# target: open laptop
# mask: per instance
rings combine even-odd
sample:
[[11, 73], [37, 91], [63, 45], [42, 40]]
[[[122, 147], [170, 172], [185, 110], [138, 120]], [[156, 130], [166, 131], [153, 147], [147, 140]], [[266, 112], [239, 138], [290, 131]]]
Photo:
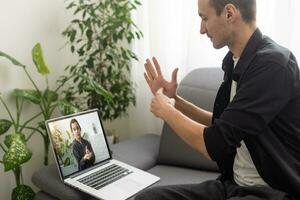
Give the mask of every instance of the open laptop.
[[50, 139], [60, 177], [64, 183], [100, 199], [111, 200], [121, 200], [126, 199], [158, 181], [160, 178], [141, 170], [112, 158], [111, 152], [108, 144], [99, 114], [97, 109], [86, 111], [53, 119], [45, 121]]

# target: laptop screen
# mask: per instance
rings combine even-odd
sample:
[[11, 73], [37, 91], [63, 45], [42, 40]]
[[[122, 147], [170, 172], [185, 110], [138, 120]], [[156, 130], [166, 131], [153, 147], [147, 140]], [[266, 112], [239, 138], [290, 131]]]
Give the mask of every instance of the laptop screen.
[[102, 124], [97, 109], [83, 112], [58, 118], [46, 121], [47, 130], [51, 140], [58, 167], [63, 178], [64, 178], [75, 173], [89, 168], [95, 165], [111, 158]]

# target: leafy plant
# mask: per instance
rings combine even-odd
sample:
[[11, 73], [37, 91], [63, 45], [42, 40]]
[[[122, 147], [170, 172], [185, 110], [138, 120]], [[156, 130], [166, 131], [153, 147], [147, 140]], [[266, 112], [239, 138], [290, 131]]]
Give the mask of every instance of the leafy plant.
[[[32, 59], [36, 67], [38, 72], [45, 77], [46, 89], [41, 90], [28, 72], [25, 65], [21, 63], [17, 60], [11, 56], [5, 53], [0, 51], [0, 57], [4, 57], [11, 61], [15, 66], [21, 67], [24, 71], [27, 77], [33, 85], [34, 89], [14, 89], [13, 93], [17, 100], [17, 101], [21, 100], [22, 102], [20, 109], [18, 112], [18, 121], [22, 110], [23, 100], [29, 101], [31, 103], [36, 105], [40, 108], [40, 112], [38, 113], [30, 120], [24, 125], [20, 127], [21, 131], [25, 128], [32, 130], [33, 132], [30, 136], [37, 131], [42, 137], [44, 142], [44, 165], [48, 165], [48, 156], [50, 140], [47, 134], [45, 124], [44, 126], [44, 121], [50, 119], [54, 111], [58, 106], [63, 113], [71, 113], [77, 111], [78, 109], [70, 103], [64, 99], [58, 99], [58, 91], [64, 84], [60, 84], [54, 91], [49, 88], [48, 74], [50, 73], [48, 66], [47, 66], [43, 56], [43, 52], [40, 44], [38, 43], [32, 48]], [[42, 116], [42, 120], [36, 125], [32, 127], [25, 126], [30, 122], [38, 117], [38, 116]], [[19, 124], [15, 125], [19, 127]]]
[[71, 135], [68, 131], [66, 131], [66, 135], [69, 137], [67, 139], [63, 139], [62, 135], [63, 135], [61, 131], [58, 128], [54, 127], [54, 130], [51, 132], [54, 145], [55, 148], [59, 159], [60, 164], [64, 166], [64, 167], [69, 166], [69, 165], [74, 163], [74, 158], [72, 155], [71, 149], [72, 144]]
[[4, 153], [3, 158], [0, 162], [4, 165], [4, 171], [10, 171], [10, 170], [14, 173], [16, 185], [12, 192], [12, 200], [19, 199], [28, 199], [26, 200], [34, 199], [35, 194], [33, 190], [29, 186], [25, 185], [23, 181], [22, 170], [22, 165], [30, 160], [32, 156], [31, 152], [28, 148], [26, 143], [30, 137], [26, 138], [23, 132], [24, 127], [27, 125], [30, 120], [21, 125], [20, 120], [20, 116], [22, 109], [23, 101], [22, 99], [20, 103], [20, 98], [16, 96], [16, 117], [14, 118], [8, 107], [0, 94], [0, 100], [3, 105], [7, 111], [9, 115], [10, 120], [4, 119], [0, 119], [0, 135], [4, 135], [12, 126], [14, 130], [12, 134], [6, 135], [4, 140], [4, 144], [0, 143], [1, 148]]
[[[131, 12], [139, 6], [140, 2], [136, 0], [81, 0], [77, 1], [69, 0], [67, 8], [72, 10], [75, 18], [62, 34], [68, 39], [71, 52], [78, 56], [78, 62], [65, 68], [70, 74], [69, 78], [72, 78], [73, 85], [64, 91], [67, 99], [83, 109], [90, 108], [100, 108], [102, 120], [111, 120], [115, 119], [125, 112], [130, 104], [135, 105], [135, 91], [133, 82], [130, 79], [130, 66], [132, 60], [137, 60], [136, 54], [130, 50], [130, 45], [134, 39], [140, 39], [143, 35], [131, 18]], [[62, 77], [62, 83], [68, 77]], [[103, 92], [103, 90], [109, 91], [110, 93]], [[96, 86], [99, 90], [93, 90]]]
[[[21, 63], [11, 56], [5, 53], [0, 51], [0, 57], [3, 57], [9, 60], [16, 66], [21, 67], [32, 84], [35, 89], [14, 89], [13, 94], [15, 98], [16, 114], [14, 118], [8, 106], [0, 94], [0, 100], [8, 114], [9, 119], [0, 119], [0, 135], [5, 135], [4, 144], [0, 142], [0, 146], [4, 153], [3, 160], [0, 161], [4, 166], [4, 170], [8, 171], [12, 170], [14, 174], [16, 182], [16, 186], [13, 190], [12, 195], [12, 199], [24, 200], [33, 199], [35, 194], [31, 188], [23, 183], [22, 165], [31, 159], [32, 154], [27, 146], [27, 142], [36, 131], [42, 136], [44, 143], [44, 165], [48, 165], [49, 139], [45, 129], [44, 121], [50, 118], [57, 107], [64, 113], [69, 113], [76, 112], [77, 108], [70, 103], [63, 99], [58, 99], [58, 91], [62, 86], [62, 84], [58, 86], [55, 90], [50, 90], [47, 75], [49, 74], [49, 70], [44, 60], [41, 46], [38, 42], [32, 49], [32, 59], [39, 73], [45, 76], [46, 86], [46, 90], [41, 90], [28, 72], [25, 65]], [[24, 122], [21, 122], [24, 101], [27, 101], [38, 106], [40, 111]], [[33, 122], [42, 115], [42, 120], [37, 124]], [[11, 127], [15, 130], [10, 134], [6, 134], [8, 132]], [[24, 133], [26, 132], [25, 130], [32, 132], [26, 137]]]

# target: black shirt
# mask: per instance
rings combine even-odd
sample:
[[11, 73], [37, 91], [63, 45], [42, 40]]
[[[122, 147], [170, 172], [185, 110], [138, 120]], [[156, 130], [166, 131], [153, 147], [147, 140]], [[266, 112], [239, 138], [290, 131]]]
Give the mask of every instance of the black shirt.
[[[73, 153], [77, 161], [78, 165], [78, 169], [81, 170], [85, 169], [93, 165], [95, 161], [95, 158], [93, 150], [91, 144], [86, 140], [82, 138], [81, 137], [81, 142], [78, 142], [75, 138], [72, 145], [73, 151]], [[91, 153], [92, 151], [92, 155], [90, 160], [85, 160], [84, 157], [86, 151], [86, 147]]]
[[[204, 130], [204, 139], [208, 152], [212, 159], [216, 161], [220, 169], [222, 175], [221, 180], [233, 179], [233, 163], [236, 153], [236, 148], [240, 147], [242, 139], [246, 145], [258, 172], [265, 182], [273, 188], [285, 191], [300, 200], [300, 77], [297, 62], [293, 54], [287, 49], [278, 45], [269, 38], [265, 36], [257, 29], [251, 37], [246, 46], [236, 66], [233, 71], [233, 65], [232, 54], [230, 51], [224, 59], [222, 67], [225, 72], [224, 76], [224, 80], [218, 92], [215, 102], [212, 125]], [[232, 80], [237, 81], [237, 92], [233, 99], [229, 104], [230, 90]]]

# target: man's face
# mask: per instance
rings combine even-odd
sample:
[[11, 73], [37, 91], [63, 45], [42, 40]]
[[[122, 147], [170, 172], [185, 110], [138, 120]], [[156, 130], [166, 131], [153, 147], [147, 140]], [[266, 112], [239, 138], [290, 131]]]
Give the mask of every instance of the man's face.
[[213, 47], [217, 49], [221, 48], [227, 45], [229, 40], [228, 33], [228, 25], [226, 22], [226, 15], [223, 11], [220, 15], [221, 16], [217, 16], [215, 9], [210, 5], [210, 0], [198, 0], [198, 9], [199, 15], [201, 18], [201, 23], [200, 32], [201, 34], [205, 34], [209, 37], [213, 44]]
[[77, 124], [79, 123], [72, 123], [71, 126], [73, 135], [77, 140], [81, 138], [81, 130], [79, 125]]

